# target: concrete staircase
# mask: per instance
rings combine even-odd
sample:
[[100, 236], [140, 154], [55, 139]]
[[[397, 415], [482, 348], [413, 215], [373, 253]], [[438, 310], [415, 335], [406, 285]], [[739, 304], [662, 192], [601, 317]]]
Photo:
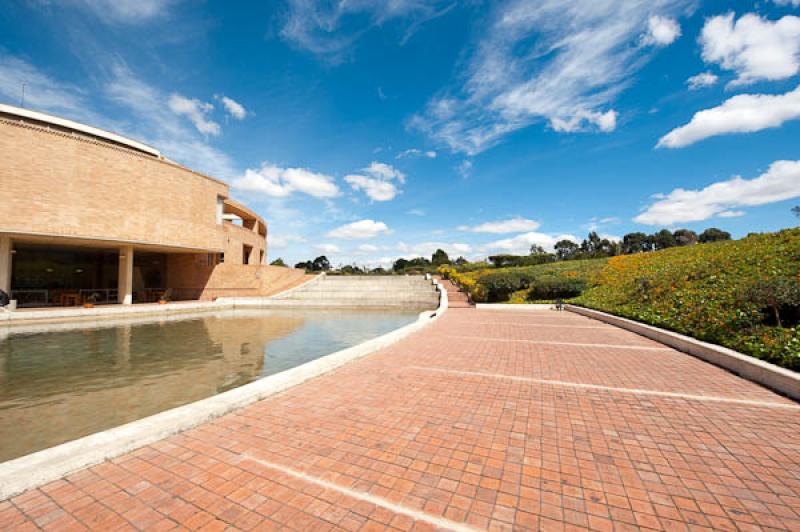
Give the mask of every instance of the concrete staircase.
[[439, 279], [439, 282], [448, 293], [448, 304], [449, 308], [471, 308], [475, 306], [470, 300], [467, 294], [460, 290], [458, 286], [453, 283], [449, 280]]
[[312, 307], [327, 308], [331, 307], [354, 308], [394, 308], [433, 309], [439, 305], [439, 293], [431, 280], [427, 280], [422, 276], [326, 276], [274, 296], [269, 300], [271, 306], [302, 307]]

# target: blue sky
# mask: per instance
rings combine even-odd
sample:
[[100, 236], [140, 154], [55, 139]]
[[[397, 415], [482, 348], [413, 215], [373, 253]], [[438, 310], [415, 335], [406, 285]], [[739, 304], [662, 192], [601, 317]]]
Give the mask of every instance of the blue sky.
[[548, 248], [559, 238], [583, 238], [589, 229], [610, 236], [661, 229], [719, 227], [738, 235], [797, 225], [789, 209], [800, 202], [800, 0], [723, 1], [673, 0], [494, 1], [392, 0], [225, 2], [174, 0], [30, 0], [7, 3], [0, 13], [0, 101], [17, 105], [25, 83], [25, 106], [100, 126], [152, 144], [168, 157], [231, 183], [234, 196], [256, 209], [269, 222], [269, 256], [295, 262], [325, 253], [334, 263], [385, 264], [400, 256], [429, 255], [438, 247], [473, 259], [500, 252], [525, 252], [534, 242]]

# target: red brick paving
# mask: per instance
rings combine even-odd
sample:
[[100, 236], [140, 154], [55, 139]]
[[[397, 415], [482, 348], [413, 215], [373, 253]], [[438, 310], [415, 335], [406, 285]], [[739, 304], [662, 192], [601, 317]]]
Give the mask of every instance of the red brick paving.
[[[196, 428], [0, 503], [0, 528], [12, 530], [148, 529], [255, 530], [429, 530], [439, 528], [509, 530], [800, 530], [800, 410], [795, 403], [687, 355], [668, 349], [622, 349], [615, 347], [589, 347], [584, 344], [653, 348], [660, 344], [577, 315], [544, 311], [501, 312], [456, 308], [420, 333], [327, 375]], [[743, 405], [730, 399], [758, 402]]]

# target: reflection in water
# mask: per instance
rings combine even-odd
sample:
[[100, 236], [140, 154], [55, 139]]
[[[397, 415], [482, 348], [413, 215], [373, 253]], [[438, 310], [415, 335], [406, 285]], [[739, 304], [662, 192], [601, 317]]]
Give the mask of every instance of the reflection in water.
[[232, 310], [211, 314], [120, 320], [87, 328], [85, 324], [67, 324], [11, 328], [0, 333], [0, 462], [119, 425], [237, 387], [262, 377], [285, 370], [384, 333], [415, 320], [418, 312], [398, 311]]

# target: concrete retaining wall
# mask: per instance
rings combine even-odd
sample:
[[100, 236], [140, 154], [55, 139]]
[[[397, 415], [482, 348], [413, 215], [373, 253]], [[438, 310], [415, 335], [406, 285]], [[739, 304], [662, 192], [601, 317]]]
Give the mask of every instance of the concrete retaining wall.
[[677, 333], [599, 311], [571, 305], [565, 305], [567, 310], [620, 327], [692, 355], [800, 402], [800, 375], [791, 371], [724, 347], [708, 343]]

